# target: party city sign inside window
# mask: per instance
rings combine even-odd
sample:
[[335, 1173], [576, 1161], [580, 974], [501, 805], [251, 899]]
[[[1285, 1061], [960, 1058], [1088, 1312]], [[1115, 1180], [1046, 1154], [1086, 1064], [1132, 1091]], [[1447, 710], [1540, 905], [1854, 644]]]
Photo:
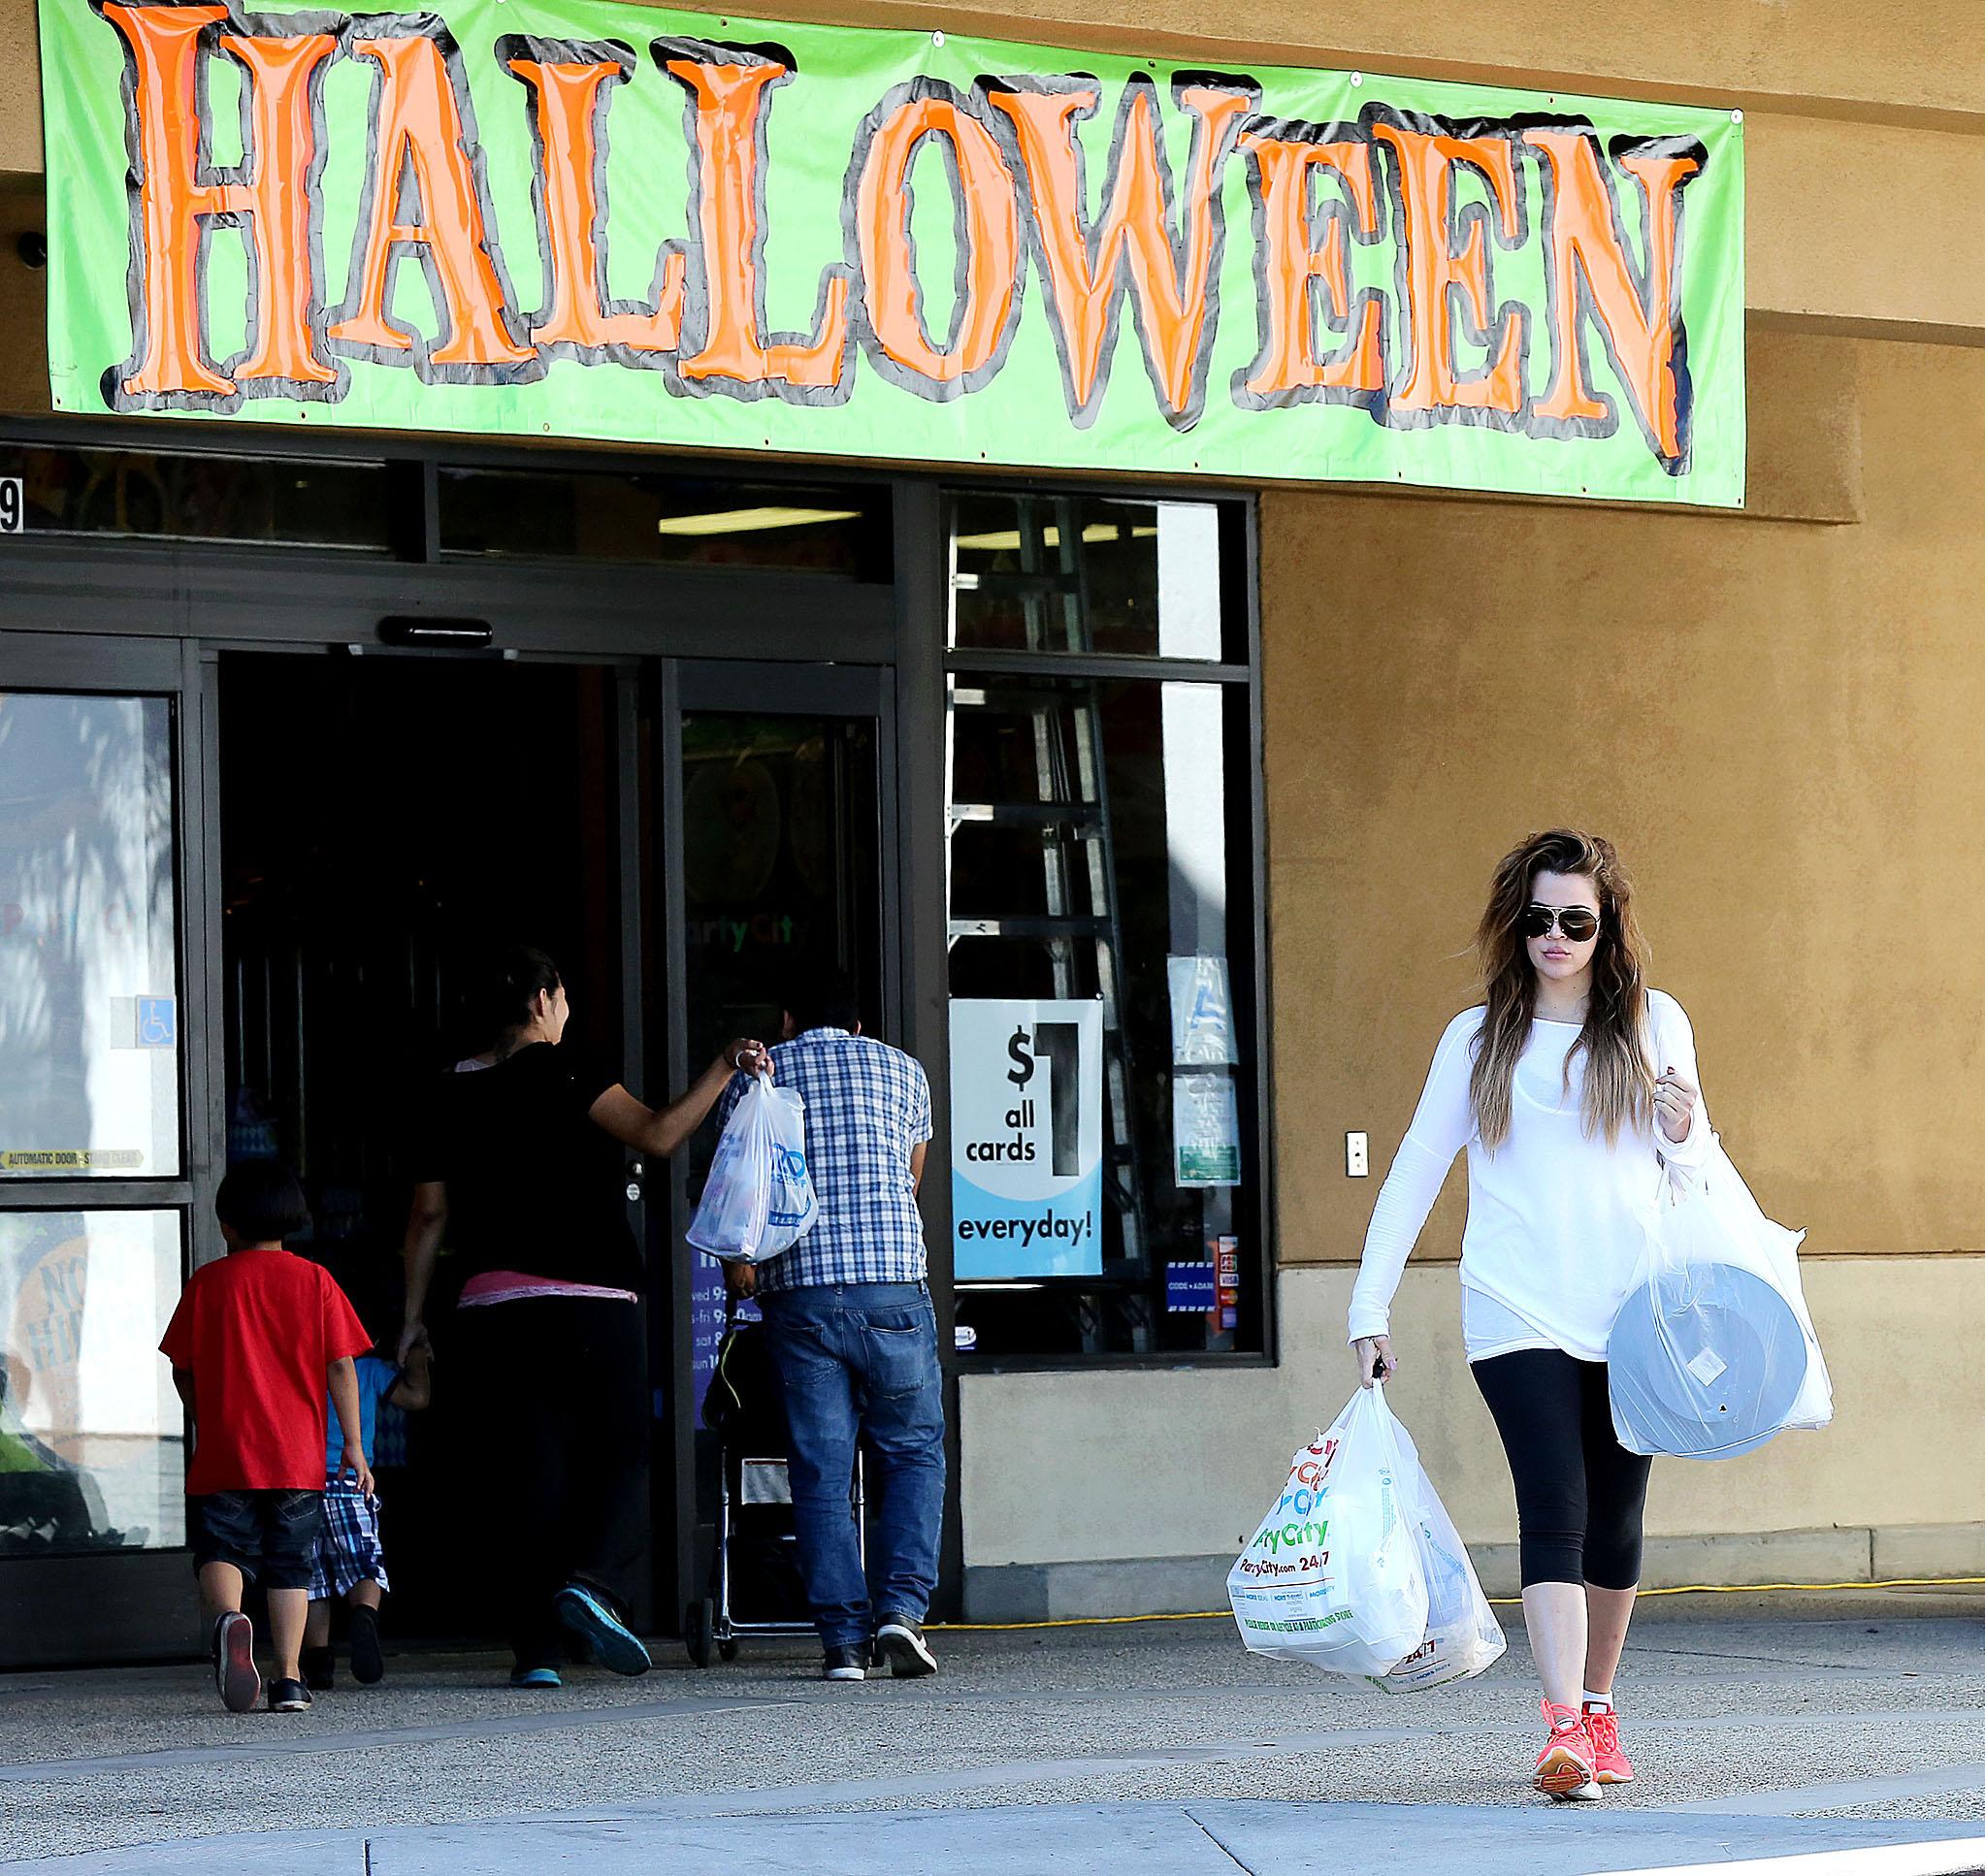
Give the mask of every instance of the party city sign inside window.
[[1102, 1013], [1095, 1000], [960, 999], [950, 1004], [954, 1245], [955, 1276], [960, 1279], [1096, 1276], [1101, 1273]]

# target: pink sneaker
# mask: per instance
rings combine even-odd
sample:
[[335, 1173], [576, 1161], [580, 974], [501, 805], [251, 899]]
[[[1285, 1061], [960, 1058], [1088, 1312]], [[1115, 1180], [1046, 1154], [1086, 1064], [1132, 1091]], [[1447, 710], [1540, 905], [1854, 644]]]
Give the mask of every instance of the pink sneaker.
[[1633, 1782], [1635, 1775], [1633, 1765], [1620, 1745], [1617, 1715], [1610, 1706], [1602, 1707], [1587, 1703], [1583, 1711], [1584, 1723], [1594, 1750], [1595, 1776], [1599, 1785], [1623, 1785]]
[[1555, 1800], [1587, 1800], [1601, 1795], [1596, 1774], [1594, 1746], [1583, 1717], [1575, 1709], [1546, 1700], [1541, 1705], [1550, 1733], [1538, 1759], [1533, 1781], [1536, 1788]]

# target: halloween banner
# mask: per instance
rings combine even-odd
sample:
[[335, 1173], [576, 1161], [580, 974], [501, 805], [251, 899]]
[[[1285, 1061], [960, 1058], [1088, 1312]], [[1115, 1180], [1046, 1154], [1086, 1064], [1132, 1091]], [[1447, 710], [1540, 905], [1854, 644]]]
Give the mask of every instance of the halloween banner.
[[438, 12], [242, 11], [214, 0], [42, 0], [52, 400], [59, 410], [628, 442], [887, 461], [1272, 479], [1345, 479], [1725, 505], [1743, 500], [1742, 130], [1740, 114], [1236, 62], [1219, 70], [948, 34], [789, 24], [586, 0], [461, 0]]

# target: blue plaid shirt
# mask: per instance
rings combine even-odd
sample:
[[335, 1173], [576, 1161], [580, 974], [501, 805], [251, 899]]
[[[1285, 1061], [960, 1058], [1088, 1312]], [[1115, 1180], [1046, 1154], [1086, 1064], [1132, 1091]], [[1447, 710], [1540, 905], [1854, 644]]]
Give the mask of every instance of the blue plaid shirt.
[[[912, 1055], [879, 1041], [833, 1027], [819, 1027], [772, 1050], [775, 1083], [797, 1091], [804, 1103], [806, 1158], [820, 1207], [819, 1220], [792, 1248], [757, 1268], [760, 1292], [842, 1283], [923, 1282], [927, 1275], [927, 1256], [910, 1162], [913, 1148], [931, 1139], [930, 1092], [924, 1068]], [[726, 1124], [747, 1083], [737, 1076], [723, 1096], [718, 1121]]]

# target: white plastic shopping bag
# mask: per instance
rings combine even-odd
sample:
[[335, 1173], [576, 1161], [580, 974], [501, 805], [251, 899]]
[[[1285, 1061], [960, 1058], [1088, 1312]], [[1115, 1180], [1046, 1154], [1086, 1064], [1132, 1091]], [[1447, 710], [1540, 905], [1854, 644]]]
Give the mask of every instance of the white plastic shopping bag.
[[805, 1234], [818, 1217], [818, 1204], [805, 1158], [803, 1103], [797, 1090], [774, 1085], [768, 1076], [754, 1076], [724, 1127], [696, 1215], [686, 1235], [690, 1245], [728, 1260], [759, 1264], [780, 1254]]
[[1787, 1428], [1823, 1428], [1832, 1418], [1831, 1382], [1803, 1293], [1796, 1251], [1803, 1237], [1767, 1218], [1717, 1140], [1702, 1169], [1665, 1171], [1658, 1202], [1648, 1216], [1648, 1273], [1624, 1303], [1609, 1339], [1608, 1355], [1612, 1419], [1619, 1441], [1631, 1451], [1710, 1459], [1733, 1457], [1753, 1450]]
[[1326, 1434], [1293, 1456], [1287, 1482], [1228, 1575], [1229, 1598], [1242, 1639], [1251, 1651], [1353, 1676], [1383, 1676], [1426, 1639], [1429, 1602], [1416, 1530], [1402, 1484], [1405, 1467], [1382, 1387], [1359, 1388]]
[[1428, 1592], [1428, 1617], [1424, 1638], [1385, 1674], [1372, 1677], [1372, 1684], [1388, 1693], [1417, 1692], [1479, 1675], [1506, 1652], [1507, 1640], [1481, 1586], [1467, 1550], [1427, 1476], [1405, 1426], [1394, 1420], [1394, 1432], [1405, 1488], [1416, 1501], [1413, 1523]]

